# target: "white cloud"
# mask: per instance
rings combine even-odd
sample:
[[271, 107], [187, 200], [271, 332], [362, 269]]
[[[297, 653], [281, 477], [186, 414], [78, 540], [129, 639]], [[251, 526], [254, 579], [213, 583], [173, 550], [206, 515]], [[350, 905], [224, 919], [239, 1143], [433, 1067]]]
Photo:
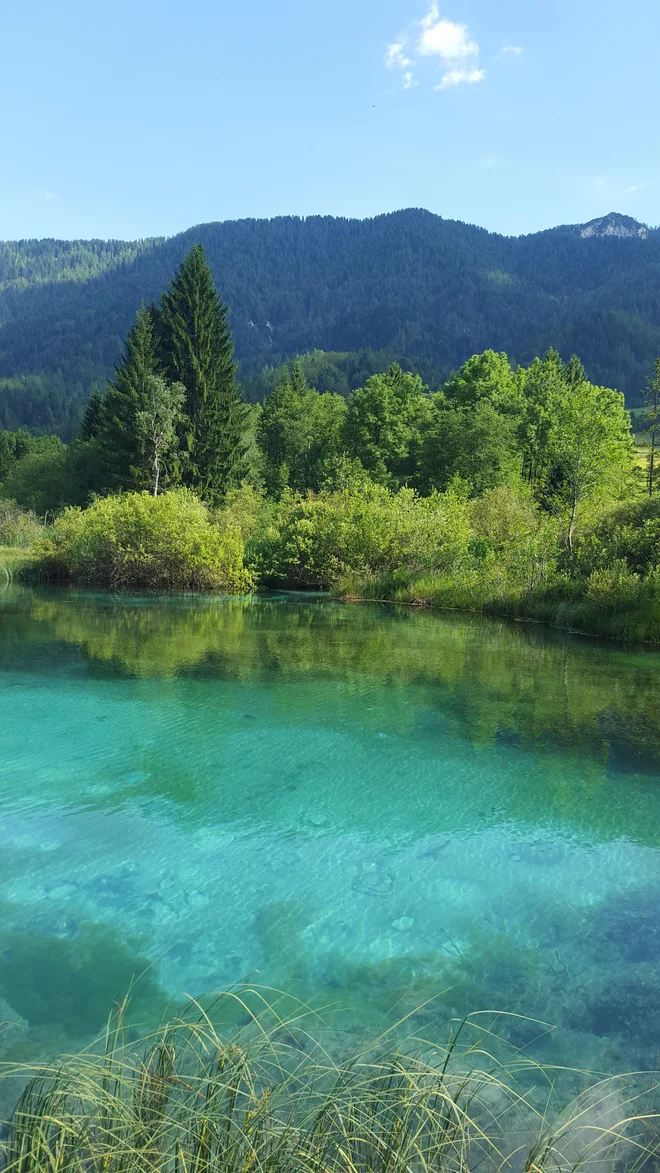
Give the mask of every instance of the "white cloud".
[[404, 54], [404, 42], [400, 41], [390, 44], [387, 48], [386, 64], [390, 68], [394, 68], [405, 69], [412, 64], [411, 60]]
[[47, 192], [49, 193], [45, 193], [45, 199], [48, 200], [53, 200], [57, 198], [56, 194], [51, 192]]
[[463, 69], [457, 68], [448, 71], [444, 74], [440, 84], [433, 88], [437, 90], [442, 90], [462, 84], [474, 84], [483, 81], [486, 75], [485, 70], [481, 69]]
[[635, 193], [644, 190], [647, 184], [641, 183], [643, 184], [638, 184], [630, 186], [626, 188], [626, 193], [629, 194]]
[[[386, 47], [386, 66], [403, 71], [402, 85], [404, 89], [410, 89], [420, 84], [415, 67], [421, 58], [435, 59], [441, 78], [435, 89], [442, 90], [464, 84], [473, 84], [484, 80], [486, 72], [478, 66], [479, 46], [473, 38], [467, 25], [450, 20], [441, 15], [438, 0], [431, 0], [430, 7], [425, 16], [413, 24], [393, 42]], [[503, 46], [502, 52], [517, 54], [523, 52], [518, 46]]]
[[456, 61], [479, 55], [479, 47], [470, 37], [467, 26], [441, 18], [437, 4], [433, 3], [430, 10], [421, 22], [421, 34], [418, 44], [418, 52], [424, 56], [438, 55], [444, 62]]
[[524, 50], [521, 46], [515, 45], [503, 45], [498, 56], [510, 55], [519, 56], [524, 54]]

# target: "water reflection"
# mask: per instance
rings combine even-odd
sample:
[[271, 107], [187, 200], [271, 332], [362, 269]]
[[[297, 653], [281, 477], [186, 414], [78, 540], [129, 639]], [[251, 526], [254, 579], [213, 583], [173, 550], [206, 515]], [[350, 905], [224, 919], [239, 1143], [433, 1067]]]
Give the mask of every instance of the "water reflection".
[[[377, 1025], [388, 1013], [420, 1007], [419, 1028], [475, 1008], [515, 1011], [559, 1026], [537, 1043], [554, 1060], [601, 1068], [645, 1065], [658, 1042], [660, 856], [658, 656], [573, 639], [537, 627], [338, 604], [297, 596], [268, 599], [133, 599], [55, 590], [6, 592], [0, 598], [0, 770], [5, 848], [0, 861], [0, 996], [37, 1032], [47, 1029], [76, 1038], [99, 1027], [108, 1003], [145, 969], [150, 975], [140, 1014], [155, 1014], [174, 993], [210, 990], [253, 972], [312, 1001], [336, 1002], [362, 1030]], [[511, 1021], [512, 1041], [525, 1046], [538, 1029]]]

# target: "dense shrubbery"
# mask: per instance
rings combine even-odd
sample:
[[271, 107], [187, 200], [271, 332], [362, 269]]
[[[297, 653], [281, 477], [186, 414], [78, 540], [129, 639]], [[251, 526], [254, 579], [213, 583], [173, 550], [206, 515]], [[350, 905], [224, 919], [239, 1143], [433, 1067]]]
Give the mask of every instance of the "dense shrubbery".
[[243, 592], [251, 589], [253, 581], [243, 564], [243, 541], [236, 527], [214, 524], [207, 507], [189, 491], [179, 490], [159, 497], [145, 493], [127, 493], [112, 497], [96, 499], [85, 511], [75, 507], [66, 509], [49, 532], [36, 546], [40, 568], [51, 577], [65, 577], [112, 586], [117, 589], [135, 588]]

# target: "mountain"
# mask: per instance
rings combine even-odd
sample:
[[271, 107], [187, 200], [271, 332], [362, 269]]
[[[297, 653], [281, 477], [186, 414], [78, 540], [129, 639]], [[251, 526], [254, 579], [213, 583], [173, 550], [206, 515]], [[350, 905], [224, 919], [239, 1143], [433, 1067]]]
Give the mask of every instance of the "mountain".
[[471, 354], [487, 347], [508, 351], [514, 361], [524, 362], [553, 344], [566, 356], [577, 351], [594, 381], [622, 389], [631, 405], [638, 402], [651, 361], [660, 351], [660, 232], [616, 212], [577, 226], [564, 226], [521, 237], [506, 237], [418, 209], [409, 209], [362, 221], [320, 216], [220, 222], [201, 225], [173, 237], [135, 241], [27, 241], [0, 243], [0, 427], [23, 425], [71, 435], [91, 386], [111, 375], [127, 329], [141, 301], [157, 299], [193, 242], [202, 241], [224, 299], [228, 302], [242, 375], [247, 379], [293, 355], [311, 350], [353, 352], [365, 349], [399, 357], [436, 385]]

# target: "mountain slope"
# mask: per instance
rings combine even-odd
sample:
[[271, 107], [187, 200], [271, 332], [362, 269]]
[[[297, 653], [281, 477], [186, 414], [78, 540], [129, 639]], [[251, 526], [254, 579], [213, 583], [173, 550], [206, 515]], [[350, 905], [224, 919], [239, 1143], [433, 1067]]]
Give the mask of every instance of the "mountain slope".
[[660, 232], [614, 213], [585, 225], [561, 227], [525, 237], [507, 238], [415, 208], [362, 221], [321, 217], [248, 220], [201, 225], [171, 238], [133, 242], [17, 242], [0, 246], [0, 426], [21, 423], [69, 431], [93, 382], [110, 376], [128, 326], [140, 302], [159, 297], [185, 253], [198, 240], [204, 244], [221, 293], [231, 306], [231, 322], [244, 375], [308, 349], [351, 351], [367, 347], [396, 354], [437, 381], [473, 353], [489, 346], [508, 351], [516, 361], [525, 361], [550, 344], [581, 354], [592, 379], [624, 389], [631, 403], [637, 402], [650, 361], [660, 350]]

